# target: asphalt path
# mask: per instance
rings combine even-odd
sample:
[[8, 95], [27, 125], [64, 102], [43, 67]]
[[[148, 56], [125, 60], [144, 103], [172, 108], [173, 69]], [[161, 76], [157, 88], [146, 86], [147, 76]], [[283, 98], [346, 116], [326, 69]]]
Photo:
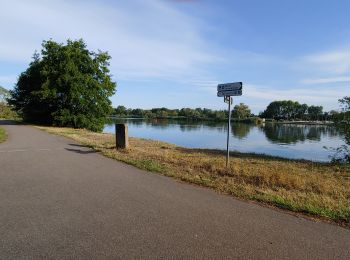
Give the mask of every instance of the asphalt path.
[[8, 140], [0, 145], [0, 259], [7, 259], [350, 259], [350, 230], [331, 224], [313, 221], [259, 205], [238, 200], [228, 196], [218, 194], [211, 190], [179, 182], [170, 178], [146, 172], [102, 156], [89, 149], [63, 137], [52, 135], [29, 126], [15, 125], [8, 121], [0, 121], [0, 125], [8, 131]]

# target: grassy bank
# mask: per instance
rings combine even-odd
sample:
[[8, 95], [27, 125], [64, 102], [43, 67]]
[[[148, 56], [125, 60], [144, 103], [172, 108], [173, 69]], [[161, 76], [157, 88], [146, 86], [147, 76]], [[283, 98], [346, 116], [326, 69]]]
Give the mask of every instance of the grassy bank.
[[38, 127], [51, 133], [62, 135], [73, 139], [92, 148], [108, 157], [119, 160], [143, 169], [169, 176], [188, 182], [212, 188], [218, 191], [244, 199], [258, 201], [281, 208], [339, 222], [350, 227], [350, 168], [346, 166], [317, 163], [305, 161], [294, 161], [264, 156], [248, 154], [232, 153], [232, 158], [229, 169], [225, 169], [225, 157], [223, 152], [212, 150], [189, 149], [158, 141], [130, 138], [131, 149], [125, 150], [115, 150], [114, 136], [110, 134], [95, 133], [84, 130], [79, 130], [67, 128]]
[[0, 143], [1, 143], [5, 141], [7, 137], [6, 133], [4, 129], [0, 127]]

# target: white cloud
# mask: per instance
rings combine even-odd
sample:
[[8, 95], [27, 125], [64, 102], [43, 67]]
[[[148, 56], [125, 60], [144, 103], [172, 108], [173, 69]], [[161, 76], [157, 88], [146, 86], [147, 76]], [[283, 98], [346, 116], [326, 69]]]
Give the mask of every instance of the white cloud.
[[306, 66], [310, 66], [311, 68], [315, 67], [320, 70], [327, 73], [334, 74], [341, 74], [350, 72], [350, 48], [341, 48], [343, 49], [334, 50], [326, 52], [309, 55], [304, 57], [303, 60]]
[[244, 87], [244, 98], [248, 100], [255, 100], [251, 103], [259, 102], [260, 107], [265, 107], [271, 102], [277, 100], [292, 100], [311, 105], [320, 105], [324, 106], [325, 110], [336, 109], [338, 108], [337, 101], [340, 98], [344, 96], [344, 88], [340, 87], [336, 87], [332, 88], [326, 87], [322, 88], [318, 87], [317, 89], [313, 88], [305, 89], [297, 88], [279, 89], [275, 87], [271, 87], [252, 84], [246, 84]]
[[[2, 37], [0, 44], [0, 63], [12, 62], [28, 64], [35, 49], [40, 50], [42, 41], [51, 38], [56, 41], [63, 42], [68, 38], [74, 39], [83, 38], [92, 50], [100, 49], [109, 52], [112, 57], [111, 72], [117, 80], [139, 82], [141, 87], [143, 82], [155, 80], [159, 82], [163, 80], [176, 82], [185, 86], [191, 86], [205, 94], [199, 98], [215, 97], [217, 84], [232, 78], [249, 82], [262, 82], [261, 85], [245, 84], [242, 100], [257, 109], [262, 109], [271, 101], [279, 99], [291, 99], [311, 104], [322, 104], [334, 108], [337, 104], [337, 99], [343, 96], [345, 87], [296, 89], [290, 87], [284, 90], [277, 88], [278, 82], [285, 82], [284, 88], [303, 76], [307, 79], [298, 82], [305, 84], [333, 83], [349, 81], [350, 67], [350, 49], [345, 48], [310, 55], [297, 59], [289, 59], [260, 54], [249, 50], [237, 50], [224, 46], [216, 46], [202, 31], [207, 25], [190, 14], [176, 9], [171, 1], [158, 0], [110, 1], [102, 3], [90, 0], [83, 1], [55, 0], [14, 0], [8, 1], [0, 0], [0, 33]], [[11, 85], [15, 82], [16, 76], [4, 76], [0, 77], [0, 83]], [[297, 61], [303, 70], [296, 73], [289, 67]], [[215, 25], [217, 29], [228, 30], [220, 25]], [[273, 82], [269, 88], [265, 82]]]
[[305, 79], [299, 80], [299, 83], [304, 85], [304, 89], [299, 92], [301, 94], [301, 98], [319, 103], [329, 109], [337, 109], [339, 106], [338, 99], [346, 95], [350, 88], [350, 47], [340, 47], [324, 52], [320, 52], [305, 56], [299, 59], [299, 64]]
[[193, 80], [185, 81], [184, 83], [198, 88], [201, 89], [206, 89], [210, 91], [211, 92], [216, 92], [217, 86], [220, 82], [218, 80], [208, 79], [191, 79]]
[[58, 41], [64, 41], [68, 38], [74, 39], [81, 38], [85, 39], [90, 49], [100, 49], [108, 51], [112, 57], [111, 66], [112, 72], [117, 78], [156, 77], [178, 78], [179, 77], [205, 73], [201, 66], [217, 61], [217, 57], [209, 50], [210, 48], [202, 38], [199, 29], [201, 22], [171, 7], [166, 1], [157, 0], [149, 1], [118, 1], [109, 6], [103, 5], [97, 2], [87, 1], [45, 1], [39, 0], [25, 1], [14, 0], [1, 2], [0, 23], [7, 26], [0, 26], [0, 35], [7, 35], [0, 42], [0, 61], [14, 61], [28, 63], [35, 49], [40, 49], [41, 41], [51, 38]]
[[306, 84], [322, 84], [331, 83], [346, 82], [350, 82], [350, 76], [338, 76], [340, 77], [335, 77], [317, 78], [303, 79], [301, 82], [301, 83]]

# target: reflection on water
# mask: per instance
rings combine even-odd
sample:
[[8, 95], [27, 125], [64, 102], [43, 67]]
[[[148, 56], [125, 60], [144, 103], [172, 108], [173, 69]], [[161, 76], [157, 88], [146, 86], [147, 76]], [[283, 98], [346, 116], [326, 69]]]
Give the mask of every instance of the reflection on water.
[[282, 144], [290, 144], [300, 142], [304, 142], [305, 140], [316, 141], [321, 141], [321, 136], [336, 137], [340, 135], [339, 130], [335, 127], [331, 126], [319, 125], [298, 125], [290, 124], [292, 125], [284, 124], [267, 124], [260, 129], [264, 132], [266, 138], [272, 142]]
[[238, 123], [234, 123], [232, 124], [231, 125], [231, 131], [233, 136], [239, 139], [243, 139], [247, 137], [250, 131], [255, 125], [251, 124]]
[[[345, 144], [345, 132], [332, 126], [318, 125], [268, 124], [258, 125], [239, 123], [232, 123], [231, 128], [231, 137], [230, 149], [245, 152], [262, 153], [289, 158], [300, 158], [317, 161], [329, 161], [332, 151], [323, 148], [324, 146], [331, 147], [338, 147]], [[196, 148], [225, 149], [226, 145], [227, 124], [224, 122], [215, 122], [205, 121], [205, 122], [181, 120], [167, 120], [161, 119], [147, 120], [133, 119], [131, 120], [122, 120], [117, 122], [128, 123], [130, 136], [160, 140], [187, 147]], [[114, 132], [114, 125], [106, 125], [105, 132]]]

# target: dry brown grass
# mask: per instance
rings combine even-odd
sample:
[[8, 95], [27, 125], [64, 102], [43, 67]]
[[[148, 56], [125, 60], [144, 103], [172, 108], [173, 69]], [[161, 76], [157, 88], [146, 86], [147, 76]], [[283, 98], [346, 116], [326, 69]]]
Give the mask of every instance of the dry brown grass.
[[188, 182], [212, 188], [218, 191], [233, 195], [241, 198], [258, 201], [286, 209], [332, 220], [350, 226], [350, 170], [348, 166], [325, 164], [303, 161], [287, 160], [260, 155], [232, 153], [229, 169], [225, 168], [225, 155], [220, 151], [182, 148], [174, 145], [162, 142], [135, 138], [130, 138], [131, 149], [125, 150], [115, 150], [114, 135], [89, 132], [90, 131], [67, 128], [38, 127], [51, 133], [62, 135], [71, 138], [96, 150], [107, 156], [149, 171], [156, 172]]

